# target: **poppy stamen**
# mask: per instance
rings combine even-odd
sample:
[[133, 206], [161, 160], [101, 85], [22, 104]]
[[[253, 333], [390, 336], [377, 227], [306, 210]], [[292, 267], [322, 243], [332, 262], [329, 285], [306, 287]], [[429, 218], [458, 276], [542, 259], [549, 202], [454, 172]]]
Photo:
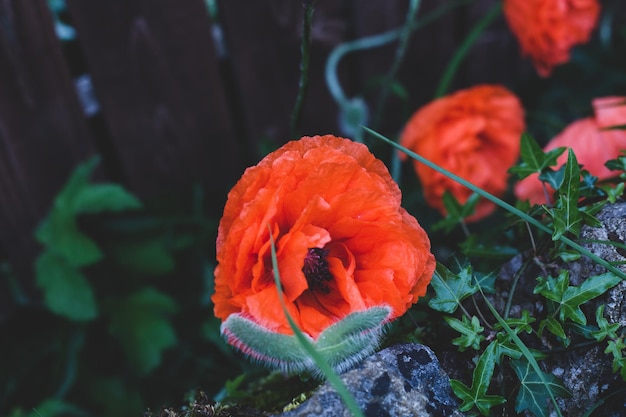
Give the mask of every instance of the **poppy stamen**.
[[326, 282], [331, 281], [333, 277], [330, 271], [327, 259], [328, 251], [322, 248], [309, 248], [304, 261], [303, 272], [307, 281], [310, 290], [317, 290], [326, 294], [330, 292], [329, 288], [326, 284]]

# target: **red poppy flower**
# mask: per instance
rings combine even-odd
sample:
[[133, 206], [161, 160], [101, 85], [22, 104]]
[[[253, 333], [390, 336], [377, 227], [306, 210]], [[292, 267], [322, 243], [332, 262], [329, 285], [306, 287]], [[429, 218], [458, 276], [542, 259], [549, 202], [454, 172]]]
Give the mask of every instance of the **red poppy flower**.
[[[466, 89], [436, 100], [419, 109], [410, 119], [401, 135], [400, 144], [479, 187], [495, 195], [502, 195], [507, 187], [507, 171], [516, 161], [519, 155], [520, 137], [525, 128], [523, 108], [516, 96], [503, 87], [492, 85], [481, 85]], [[430, 168], [415, 161], [414, 166], [423, 187], [427, 203], [445, 215], [446, 211], [441, 198], [446, 190], [463, 204], [471, 196], [472, 191]], [[469, 217], [466, 221], [474, 221], [485, 217], [495, 209], [495, 205], [487, 200], [481, 200], [477, 205], [475, 214]]]
[[428, 237], [417, 221], [400, 206], [401, 193], [384, 164], [373, 156], [364, 145], [330, 135], [303, 138], [289, 143], [267, 156], [257, 165], [248, 169], [230, 192], [218, 230], [217, 247], [218, 265], [215, 270], [214, 313], [223, 321], [233, 314], [238, 314], [272, 332], [288, 334], [292, 332], [281, 306], [273, 275], [269, 228], [275, 243], [280, 276], [288, 311], [303, 332], [315, 339], [324, 329], [352, 313], [378, 306], [391, 307], [390, 319], [400, 316], [425, 293], [435, 267]]
[[[618, 157], [621, 150], [626, 150], [626, 130], [615, 129], [611, 130], [607, 128], [626, 125], [626, 97], [607, 97], [593, 100], [594, 116], [575, 121], [568, 126], [545, 146], [544, 151], [549, 151], [561, 147], [571, 148], [574, 152], [578, 162], [586, 171], [602, 180], [617, 175], [603, 164], [608, 160]], [[543, 186], [536, 173], [518, 182], [514, 189], [516, 197], [521, 200], [528, 200], [534, 204], [547, 203]], [[557, 159], [557, 167], [567, 163], [567, 151]], [[546, 184], [547, 190], [552, 194], [553, 190]]]
[[505, 0], [503, 6], [504, 15], [512, 31], [518, 40], [523, 54], [530, 56], [538, 73], [542, 76], [548, 76], [556, 65], [566, 63], [570, 57], [570, 50], [576, 45], [586, 43], [589, 39], [598, 19], [600, 11], [600, 6], [598, 0]]

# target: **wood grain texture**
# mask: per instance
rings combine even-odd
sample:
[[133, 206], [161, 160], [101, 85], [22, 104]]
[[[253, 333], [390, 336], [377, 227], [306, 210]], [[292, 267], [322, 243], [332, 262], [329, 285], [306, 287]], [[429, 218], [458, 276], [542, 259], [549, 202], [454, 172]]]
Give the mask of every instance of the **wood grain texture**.
[[202, 0], [179, 1], [175, 0], [144, 1], [140, 0], [116, 0], [104, 2], [69, 1], [68, 6], [76, 25], [83, 49], [108, 128], [129, 188], [143, 198], [152, 198], [170, 194], [180, 197], [188, 196], [193, 185], [200, 184], [205, 187], [214, 215], [224, 202], [226, 193], [242, 169], [219, 73], [207, 10]]
[[[27, 289], [31, 287], [32, 261], [38, 250], [33, 234], [38, 223], [51, 207], [54, 196], [59, 190], [76, 164], [89, 156], [93, 151], [91, 138], [82, 114], [60, 45], [56, 38], [46, 0], [7, 0], [0, 2], [0, 17], [3, 29], [0, 33], [0, 83], [2, 90], [0, 101], [0, 238], [1, 250], [11, 261], [13, 267]], [[1, 287], [0, 292], [0, 305], [5, 305], [1, 298], [10, 294]]]

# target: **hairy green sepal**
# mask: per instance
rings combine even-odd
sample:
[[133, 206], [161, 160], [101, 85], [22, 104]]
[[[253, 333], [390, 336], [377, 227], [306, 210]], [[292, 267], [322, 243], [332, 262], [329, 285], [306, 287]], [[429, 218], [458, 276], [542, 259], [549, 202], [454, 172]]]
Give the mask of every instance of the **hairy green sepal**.
[[[317, 351], [332, 367], [336, 372], [341, 373], [375, 351], [384, 332], [384, 326], [391, 312], [391, 308], [387, 306], [377, 306], [366, 310], [352, 313], [325, 329], [315, 340], [308, 335], [304, 335]], [[268, 366], [290, 374], [308, 372], [319, 377], [319, 371], [317, 366], [295, 335], [282, 334], [271, 331], [240, 314], [232, 314], [222, 324], [221, 331], [231, 344], [252, 358]]]

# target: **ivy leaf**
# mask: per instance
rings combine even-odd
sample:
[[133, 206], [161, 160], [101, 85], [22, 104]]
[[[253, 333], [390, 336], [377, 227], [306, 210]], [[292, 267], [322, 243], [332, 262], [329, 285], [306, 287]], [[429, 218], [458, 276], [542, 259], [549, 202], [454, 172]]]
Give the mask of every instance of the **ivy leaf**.
[[578, 208], [580, 175], [580, 169], [574, 153], [571, 149], [568, 149], [568, 159], [565, 168], [565, 177], [563, 183], [559, 189], [559, 199], [556, 207], [550, 210], [554, 223], [554, 231], [552, 237], [554, 241], [559, 240], [564, 234], [570, 233], [577, 237], [582, 226], [582, 219]]
[[619, 330], [620, 324], [618, 323], [609, 324], [608, 320], [604, 316], [604, 311], [605, 305], [601, 304], [597, 309], [595, 314], [596, 320], [598, 324], [599, 330], [591, 332], [591, 336], [595, 338], [599, 343], [606, 338], [613, 339], [617, 339], [617, 331]]
[[461, 336], [452, 340], [453, 344], [459, 346], [462, 353], [467, 347], [477, 350], [480, 348], [480, 343], [486, 338], [481, 334], [485, 329], [480, 325], [480, 321], [476, 316], [472, 316], [471, 322], [466, 316], [462, 316], [462, 321], [452, 317], [446, 316], [445, 319], [448, 324], [455, 330], [462, 334]]
[[509, 172], [516, 174], [521, 179], [535, 173], [540, 173], [550, 166], [555, 165], [558, 157], [564, 152], [566, 148], [562, 147], [544, 153], [544, 152], [532, 136], [527, 133], [523, 133], [521, 138], [520, 149], [520, 153], [522, 162], [518, 165], [511, 168]]
[[[504, 321], [518, 334], [522, 332], [531, 333], [533, 328], [529, 325], [537, 320], [530, 316], [530, 312], [527, 310], [523, 310], [520, 318], [509, 318]], [[504, 327], [499, 323], [494, 323], [494, 329], [500, 330]]]
[[626, 155], [622, 150], [621, 155], [620, 155], [615, 159], [609, 160], [605, 162], [605, 166], [611, 170], [622, 171], [626, 171]]
[[503, 397], [494, 395], [487, 395], [486, 393], [492, 378], [497, 358], [496, 347], [496, 342], [492, 342], [487, 347], [480, 357], [473, 372], [471, 389], [460, 381], [452, 379], [450, 383], [455, 394], [462, 402], [459, 411], [466, 412], [475, 407], [478, 409], [480, 413], [486, 416], [492, 407], [503, 403], [506, 401]]
[[538, 278], [539, 283], [534, 290], [534, 294], [540, 294], [546, 298], [557, 303], [559, 307], [559, 319], [563, 322], [567, 318], [578, 324], [586, 325], [586, 318], [579, 306], [602, 294], [619, 283], [621, 279], [612, 273], [608, 272], [603, 274], [589, 277], [579, 286], [569, 286], [569, 272], [563, 269], [557, 278], [549, 277], [546, 279]]
[[147, 374], [160, 364], [162, 351], [176, 343], [176, 336], [172, 325], [168, 318], [178, 310], [174, 301], [168, 296], [159, 292], [153, 288], [147, 287], [125, 297], [106, 300], [103, 304], [103, 309], [109, 317], [109, 331], [118, 338], [130, 362], [140, 374]]
[[98, 317], [98, 310], [92, 287], [81, 272], [68, 263], [65, 259], [58, 256], [47, 249], [37, 259], [35, 264], [36, 278], [36, 283], [42, 290], [44, 294], [44, 301], [48, 308], [54, 313], [75, 321], [87, 321]]
[[435, 310], [447, 313], [453, 313], [461, 302], [465, 298], [477, 292], [478, 288], [472, 283], [473, 276], [471, 266], [467, 266], [461, 270], [457, 275], [453, 273], [440, 263], [438, 263], [434, 274], [431, 281], [431, 287], [435, 290], [436, 296], [429, 300], [429, 306]]
[[567, 337], [563, 328], [559, 321], [552, 317], [548, 317], [540, 322], [538, 332], [540, 336], [545, 328], [551, 333], [559, 338], [563, 340], [563, 344], [567, 347], [570, 342], [569, 338]]
[[528, 361], [524, 358], [510, 360], [511, 366], [515, 372], [521, 384], [520, 390], [517, 396], [515, 404], [515, 410], [518, 414], [525, 410], [529, 411], [537, 417], [549, 417], [549, 412], [547, 403], [550, 398], [550, 392], [556, 397], [569, 397], [571, 394], [553, 374], [542, 372], [544, 383], [540, 375], [533, 369]]
[[461, 204], [447, 189], [443, 194], [442, 201], [446, 210], [446, 217], [432, 226], [434, 230], [444, 229], [445, 233], [449, 232], [453, 229], [467, 217], [474, 213], [477, 204], [480, 198], [478, 194], [474, 193], [469, 197], [465, 204]]
[[625, 184], [623, 181], [613, 186], [611, 185], [603, 185], [599, 187], [606, 193], [607, 197], [607, 201], [612, 204], [616, 203], [617, 200], [621, 197], [624, 192]]
[[562, 165], [561, 167], [555, 170], [546, 167], [538, 177], [541, 181], [545, 182], [551, 186], [555, 190], [559, 189], [563, 183], [565, 176], [565, 165]]

